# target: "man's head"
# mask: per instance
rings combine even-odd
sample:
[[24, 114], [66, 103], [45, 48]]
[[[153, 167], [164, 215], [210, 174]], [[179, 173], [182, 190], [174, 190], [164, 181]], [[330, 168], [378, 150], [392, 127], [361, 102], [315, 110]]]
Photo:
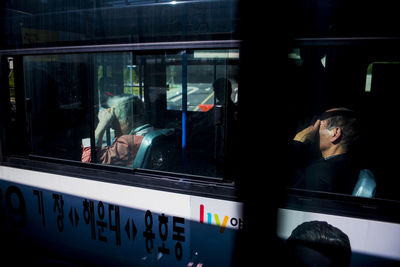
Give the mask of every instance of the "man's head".
[[349, 266], [351, 259], [351, 248], [350, 241], [347, 235], [339, 229], [323, 221], [311, 221], [309, 222], [305, 222], [296, 227], [289, 238], [285, 241], [285, 253], [286, 259], [291, 266]]
[[139, 126], [144, 123], [145, 119], [145, 110], [143, 102], [136, 96], [127, 95], [125, 96], [115, 96], [111, 98], [107, 101], [108, 106], [112, 107], [114, 111], [114, 115], [119, 123], [119, 127], [121, 128], [122, 134], [128, 134], [134, 128]]
[[331, 153], [336, 152], [343, 153], [348, 152], [351, 146], [358, 141], [359, 137], [358, 121], [354, 112], [351, 110], [344, 108], [334, 108], [326, 111], [319, 117], [320, 122], [321, 121], [319, 129], [319, 144], [322, 154], [327, 153]]

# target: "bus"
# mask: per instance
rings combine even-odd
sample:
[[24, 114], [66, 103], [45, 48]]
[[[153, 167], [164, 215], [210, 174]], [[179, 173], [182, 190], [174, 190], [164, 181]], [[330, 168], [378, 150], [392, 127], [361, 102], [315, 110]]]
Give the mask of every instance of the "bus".
[[400, 260], [399, 195], [397, 191], [399, 184], [396, 174], [398, 146], [392, 131], [385, 127], [396, 121], [399, 113], [397, 108], [399, 59], [399, 33], [392, 3], [388, 1], [381, 5], [370, 1], [297, 1], [288, 12], [291, 19], [288, 25], [289, 38], [286, 47], [285, 77], [286, 75], [285, 91], [289, 96], [286, 103], [289, 115], [285, 117], [287, 142], [291, 142], [298, 132], [315, 122], [315, 116], [331, 108], [345, 108], [354, 112], [358, 121], [359, 138], [354, 150], [349, 152], [356, 158], [359, 172], [358, 179], [347, 193], [294, 185], [289, 185], [285, 195], [278, 209], [277, 236], [284, 241], [295, 234], [295, 228], [306, 222], [319, 221], [325, 222], [339, 229], [348, 236], [351, 247], [351, 257], [350, 266], [397, 266]]
[[[238, 36], [238, 1], [162, 1], [154, 0], [132, 1], [107, 0], [97, 1], [5, 1], [1, 8], [1, 86], [1, 115], [0, 217], [2, 245], [6, 248], [1, 260], [11, 260], [17, 263], [43, 266], [233, 266], [237, 234], [244, 226], [243, 207], [236, 185], [238, 160], [237, 145], [240, 43]], [[98, 134], [105, 112], [112, 115]]]
[[[396, 125], [400, 38], [395, 5], [362, 1], [274, 1], [261, 8], [251, 1], [225, 0], [101, 0], [81, 1], [17, 0], [1, 4], [0, 28], [4, 38], [0, 38], [0, 225], [3, 251], [1, 261], [40, 266], [253, 266], [282, 263], [289, 259], [285, 246], [296, 228], [306, 222], [324, 222], [341, 230], [348, 238], [351, 249], [349, 266], [398, 266], [400, 259], [400, 201], [398, 193]], [[349, 193], [296, 186], [289, 182], [296, 163], [291, 161], [290, 145], [298, 132], [311, 124], [316, 116], [331, 108], [345, 108], [354, 112], [360, 124], [360, 139], [356, 151], [358, 176]]]

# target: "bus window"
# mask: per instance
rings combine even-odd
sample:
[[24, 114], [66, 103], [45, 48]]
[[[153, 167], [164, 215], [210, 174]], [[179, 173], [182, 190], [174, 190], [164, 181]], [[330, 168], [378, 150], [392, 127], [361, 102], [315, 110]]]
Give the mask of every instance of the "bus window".
[[[377, 50], [364, 47], [304, 46], [288, 50], [288, 69], [291, 78], [288, 82], [292, 98], [290, 106], [293, 115], [289, 132], [290, 154], [293, 168], [289, 176], [289, 187], [317, 191], [337, 193], [365, 197], [374, 197], [398, 199], [397, 189], [399, 184], [391, 175], [395, 170], [397, 145], [392, 131], [382, 128], [382, 125], [391, 125], [398, 115], [396, 89], [399, 85], [397, 77], [400, 72], [400, 67], [395, 49]], [[329, 153], [325, 151], [327, 147], [331, 149]], [[324, 138], [330, 136], [329, 140]]]
[[90, 124], [89, 109], [87, 91], [91, 84], [90, 74], [92, 66], [90, 64], [91, 57], [87, 55], [44, 55], [42, 56], [25, 56], [23, 59], [24, 79], [25, 95], [27, 99], [27, 115], [30, 138], [30, 153], [34, 155], [72, 160], [76, 160], [80, 158], [80, 146], [82, 137], [86, 135], [90, 132], [89, 128]]
[[[288, 57], [289, 64], [288, 68], [292, 78], [290, 85], [295, 101], [292, 101], [296, 111], [293, 120], [289, 145], [292, 164], [289, 186], [297, 188], [315, 191], [322, 191], [343, 194], [360, 194], [357, 184], [359, 179], [374, 179], [371, 170], [361, 167], [359, 148], [360, 136], [363, 132], [360, 126], [360, 119], [358, 115], [359, 108], [357, 105], [364, 95], [362, 91], [358, 91], [361, 83], [352, 89], [350, 85], [358, 74], [355, 70], [350, 71], [341, 65], [351, 58], [346, 58], [348, 52], [329, 47], [301, 47], [290, 50]], [[376, 189], [372, 188], [368, 196], [373, 197]], [[349, 75], [353, 75], [352, 80], [344, 78]], [[339, 86], [340, 81], [344, 83]]]
[[135, 169], [148, 169], [230, 179], [226, 172], [227, 161], [234, 160], [230, 155], [234, 149], [234, 129], [237, 118], [237, 95], [238, 51], [234, 50], [185, 50], [177, 53], [165, 53], [137, 54], [133, 52], [118, 52], [83, 54], [60, 54], [36, 56], [25, 56], [23, 61], [25, 85], [25, 94], [30, 104], [26, 114], [29, 121], [31, 155], [63, 159]]
[[367, 69], [367, 81], [370, 74], [370, 89], [367, 95], [364, 113], [368, 122], [369, 129], [365, 134], [365, 140], [372, 140], [364, 151], [368, 150], [374, 153], [368, 153], [369, 157], [368, 161], [375, 176], [377, 185], [376, 197], [394, 199], [399, 200], [397, 189], [399, 185], [398, 179], [394, 179], [393, 175], [396, 171], [397, 159], [397, 152], [400, 146], [394, 141], [396, 137], [393, 131], [388, 129], [382, 129], [382, 125], [391, 125], [399, 117], [398, 102], [398, 94], [397, 89], [400, 85], [400, 83], [397, 77], [400, 73], [400, 66], [398, 58], [392, 57], [395, 60], [389, 61], [371, 61]]
[[[228, 50], [224, 51], [212, 50], [198, 50], [189, 55], [189, 60], [186, 64], [187, 70], [187, 95], [186, 103], [188, 111], [193, 111], [206, 112], [213, 108], [215, 102], [218, 102], [212, 87], [213, 82], [219, 78], [223, 77], [227, 77], [232, 84], [232, 91], [228, 94], [231, 101], [237, 104], [237, 97], [238, 85], [237, 81], [238, 69], [238, 63], [232, 64], [235, 60], [238, 61], [239, 55], [238, 50]], [[167, 98], [167, 108], [170, 110], [182, 110], [182, 66], [172, 62], [167, 67], [167, 81], [168, 85]], [[232, 62], [230, 65], [228, 61]]]

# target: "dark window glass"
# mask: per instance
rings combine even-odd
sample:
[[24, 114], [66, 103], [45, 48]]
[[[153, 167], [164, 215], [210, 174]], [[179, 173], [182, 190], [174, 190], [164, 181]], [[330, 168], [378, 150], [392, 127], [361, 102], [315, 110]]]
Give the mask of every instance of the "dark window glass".
[[37, 0], [31, 1], [19, 0], [17, 1], [6, 1], [2, 4], [3, 8], [0, 15], [0, 28], [5, 37], [0, 40], [0, 48], [12, 48], [98, 44], [123, 43], [163, 42], [180, 41], [220, 40], [228, 40], [235, 39], [237, 22], [237, 0], [191, 1], [163, 1], [153, 0], [131, 1], [85, 1], [77, 0], [71, 1]]
[[290, 49], [288, 59], [288, 88], [291, 96], [289, 100], [290, 118], [290, 126], [289, 143], [292, 169], [290, 174], [289, 187], [318, 191], [322, 191], [366, 197], [373, 197], [399, 199], [397, 191], [400, 183], [395, 177], [399, 147], [392, 126], [399, 116], [397, 90], [400, 86], [398, 76], [400, 72], [399, 55], [396, 47], [387, 45], [384, 49], [378, 46], [371, 47], [358, 45], [338, 46], [306, 46]]
[[57, 55], [27, 56], [23, 58], [25, 95], [27, 99], [27, 117], [29, 124], [31, 153], [36, 155], [75, 160], [79, 159], [81, 153], [80, 149], [81, 139], [86, 135], [90, 133], [90, 108], [87, 90], [93, 85], [93, 71], [94, 64], [92, 56], [81, 54], [79, 55]]
[[30, 151], [33, 155], [110, 165], [134, 169], [141, 168], [206, 176], [231, 178], [230, 174], [235, 146], [235, 126], [237, 121], [238, 84], [237, 83], [239, 50], [191, 50], [174, 53], [138, 54], [133, 52], [80, 54], [64, 54], [33, 56], [23, 56], [23, 62], [25, 95], [27, 99], [27, 118], [29, 123]]

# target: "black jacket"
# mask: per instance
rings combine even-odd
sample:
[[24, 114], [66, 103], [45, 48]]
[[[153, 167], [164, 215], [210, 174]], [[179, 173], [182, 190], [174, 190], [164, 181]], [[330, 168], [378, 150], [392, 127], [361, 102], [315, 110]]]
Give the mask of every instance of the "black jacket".
[[292, 187], [316, 191], [322, 191], [346, 194], [352, 194], [353, 190], [358, 178], [359, 168], [355, 160], [349, 155], [347, 153], [334, 156], [324, 160], [322, 157], [312, 157], [309, 147], [308, 147], [302, 143], [294, 141], [291, 145], [291, 164], [293, 168], [291, 184]]

